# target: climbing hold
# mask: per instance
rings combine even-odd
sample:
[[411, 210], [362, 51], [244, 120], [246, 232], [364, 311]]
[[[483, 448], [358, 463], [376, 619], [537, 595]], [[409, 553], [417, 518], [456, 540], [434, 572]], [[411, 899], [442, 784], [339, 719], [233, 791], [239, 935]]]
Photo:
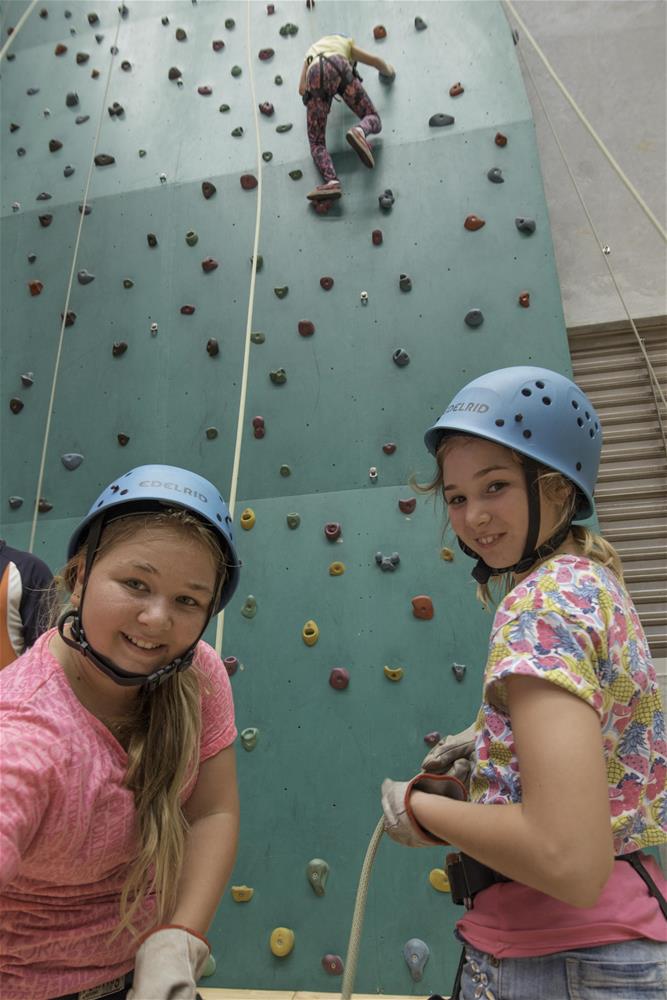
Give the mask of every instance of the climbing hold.
[[443, 869], [435, 868], [429, 872], [429, 882], [434, 889], [439, 892], [450, 892], [451, 888], [448, 877]]
[[286, 371], [282, 368], [269, 372], [270, 379], [274, 384], [279, 385], [285, 384], [287, 380], [287, 376]]
[[313, 858], [308, 863], [306, 869], [307, 878], [316, 895], [321, 896], [325, 895], [325, 890], [330, 870], [327, 862], [319, 858]]
[[217, 339], [213, 338], [209, 338], [207, 342], [206, 347], [207, 352], [210, 357], [215, 357], [219, 355], [219, 345]]
[[485, 224], [485, 219], [480, 218], [473, 214], [467, 216], [464, 222], [464, 228], [470, 231], [476, 231], [482, 228]]
[[82, 454], [74, 453], [67, 453], [61, 456], [61, 460], [64, 467], [70, 471], [73, 471], [80, 466], [83, 461], [84, 457]]
[[298, 330], [299, 334], [303, 337], [307, 337], [313, 335], [315, 331], [315, 326], [312, 321], [306, 320], [300, 320], [298, 323]]
[[289, 290], [289, 286], [280, 286], [278, 287], [274, 287], [274, 294], [280, 299], [285, 298]]
[[362, 305], [365, 306], [368, 304], [368, 295], [367, 291], [361, 291], [360, 296], [360, 300]]
[[380, 40], [387, 37], [387, 33], [386, 28], [382, 25], [378, 25], [373, 28], [373, 35], [376, 40]]
[[456, 119], [453, 116], [443, 113], [436, 113], [429, 118], [429, 127], [441, 127], [453, 125]]
[[225, 20], [224, 25], [225, 23], [225, 28], [229, 30], [233, 29], [235, 26], [235, 21], [233, 18], [229, 18]]
[[198, 235], [195, 230], [191, 230], [186, 233], [185, 238], [186, 243], [191, 247], [196, 245], [199, 239]]
[[349, 672], [346, 668], [336, 667], [330, 671], [329, 682], [330, 686], [337, 690], [345, 690], [349, 684]]
[[176, 29], [175, 34], [176, 40], [183, 41], [187, 39], [187, 34], [184, 29], [180, 27]]
[[452, 550], [447, 547], [442, 547], [440, 555], [444, 561], [451, 562], [454, 560], [454, 554]]
[[457, 82], [451, 86], [449, 92], [450, 97], [455, 97], [459, 96], [464, 93], [464, 88], [460, 82]]
[[66, 165], [63, 171], [63, 175], [67, 178], [71, 176], [75, 173], [75, 168], [70, 165]]
[[520, 305], [524, 308], [528, 308], [530, 305], [530, 294], [528, 291], [524, 291], [519, 294], [518, 301]]
[[114, 102], [111, 107], [108, 108], [108, 112], [111, 117], [119, 117], [124, 115], [124, 107], [117, 102]]
[[382, 447], [383, 452], [388, 455], [394, 454], [396, 450], [397, 446], [394, 442], [386, 442]]
[[256, 598], [252, 595], [248, 595], [241, 610], [241, 614], [248, 619], [254, 618], [257, 612], [257, 605]]
[[240, 519], [241, 526], [244, 530], [248, 531], [252, 529], [256, 522], [256, 516], [254, 512], [251, 508], [245, 508], [242, 513]]
[[493, 183], [497, 184], [504, 183], [504, 178], [501, 169], [497, 167], [492, 167], [487, 173], [487, 178]]
[[79, 115], [81, 116], [77, 116], [75, 120], [75, 124], [79, 125], [84, 123], [88, 121], [90, 117], [89, 115]]
[[259, 730], [254, 727], [248, 727], [241, 731], [240, 736], [241, 742], [244, 749], [249, 752], [253, 750], [257, 746], [259, 735]]
[[473, 308], [465, 314], [464, 321], [468, 327], [475, 328], [481, 326], [484, 321], [484, 317], [482, 311], [477, 308]]
[[107, 166], [115, 164], [115, 159], [112, 155], [108, 154], [99, 154], [95, 156], [94, 161], [95, 165], [100, 167]]
[[248, 174], [243, 174], [240, 178], [241, 187], [245, 190], [251, 190], [257, 187], [258, 183], [257, 179], [254, 175]]
[[330, 564], [329, 569], [329, 574], [332, 576], [339, 576], [344, 574], [345, 570], [345, 565], [341, 562], [337, 561]]
[[40, 498], [38, 504], [38, 511], [41, 513], [45, 513], [50, 511], [53, 509], [53, 505], [44, 498]]
[[386, 189], [378, 198], [380, 208], [388, 212], [393, 206], [395, 199], [391, 189]]
[[74, 325], [76, 318], [76, 313], [72, 312], [73, 311], [68, 311], [66, 315], [61, 314], [61, 320], [65, 319], [65, 327], [70, 327]]
[[9, 406], [12, 413], [17, 414], [24, 408], [24, 403], [17, 397], [12, 397], [9, 402]]
[[215, 440], [218, 436], [218, 429], [214, 427], [210, 427], [206, 429], [205, 433], [208, 440]]
[[277, 126], [275, 131], [280, 134], [285, 133], [291, 130], [294, 124], [290, 123], [285, 123]]
[[179, 80], [182, 76], [182, 71], [178, 67], [172, 66], [168, 72], [168, 79], [171, 81]]
[[286, 519], [288, 527], [293, 530], [299, 527], [300, 523], [300, 515], [297, 513], [289, 513], [286, 515]]
[[88, 22], [92, 26], [96, 24], [99, 23], [99, 18], [97, 14], [92, 12], [87, 15]]
[[41, 192], [36, 198], [36, 200], [40, 201], [44, 201], [51, 200], [52, 197], [50, 193], [46, 192]]
[[34, 374], [31, 372], [26, 372], [20, 376], [23, 387], [31, 387], [34, 383]]
[[385, 665], [383, 669], [384, 674], [387, 679], [393, 682], [397, 682], [401, 680], [404, 674], [403, 668], [401, 667], [392, 668], [386, 665]]
[[284, 957], [290, 954], [294, 947], [295, 937], [293, 930], [283, 927], [277, 927], [272, 932], [270, 938], [270, 951], [277, 957]]
[[526, 217], [516, 217], [515, 222], [516, 227], [519, 231], [530, 235], [536, 230], [536, 224], [534, 220]]
[[254, 894], [254, 889], [245, 885], [238, 886], [232, 886], [231, 891], [232, 897], [235, 902], [247, 902], [251, 900]]
[[269, 162], [271, 161], [273, 157], [273, 153], [270, 151], [264, 151], [262, 154], [262, 158], [265, 162]]
[[131, 71], [132, 67], [131, 63], [127, 60], [125, 60], [121, 62], [121, 69], [126, 72], [127, 72]]
[[395, 552], [390, 556], [385, 556], [380, 552], [376, 552], [375, 557], [375, 562], [383, 572], [394, 572], [397, 567], [400, 563], [400, 558], [399, 554]]
[[251, 341], [255, 344], [263, 344], [266, 338], [264, 333], [259, 331], [253, 331], [250, 337]]
[[231, 70], [231, 75], [236, 78], [240, 76], [242, 73], [242, 69], [239, 65], [234, 65]]
[[410, 971], [413, 981], [417, 982], [421, 981], [424, 969], [430, 956], [430, 951], [427, 944], [420, 939], [413, 938], [406, 943], [403, 949], [403, 955]]
[[432, 619], [434, 615], [434, 610], [431, 598], [425, 595], [418, 595], [412, 599], [413, 614], [415, 618], [426, 620]]
[[228, 676], [234, 676], [237, 671], [239, 666], [239, 662], [236, 656], [231, 655], [223, 658], [223, 663], [227, 672]]
[[279, 33], [282, 37], [293, 36], [298, 33], [298, 26], [290, 22], [288, 22], [279, 29]]
[[260, 50], [258, 54], [258, 58], [262, 61], [266, 61], [272, 58], [275, 53], [272, 48], [265, 48]]
[[329, 522], [324, 525], [324, 533], [327, 540], [331, 542], [336, 542], [341, 537], [342, 529], [341, 524], [337, 522]]
[[150, 328], [150, 332], [153, 337], [157, 336], [158, 332], [158, 325], [156, 322], [152, 322]]
[[441, 738], [441, 734], [437, 731], [432, 732], [428, 733], [424, 736], [424, 741], [427, 745], [431, 746], [435, 746], [439, 742]]
[[32, 87], [27, 89], [26, 94], [29, 96], [33, 96], [39, 93], [39, 88]]
[[283, 84], [283, 79], [281, 75], [276, 75], [274, 78], [274, 84], [280, 86]]
[[36, 262], [37, 256], [34, 252], [30, 252], [27, 256], [27, 258], [28, 262], [32, 264], [32, 263]]
[[466, 671], [466, 666], [458, 663], [453, 663], [451, 668], [455, 678], [458, 682], [462, 682], [464, 678]]
[[138, 149], [138, 154], [140, 158], [144, 158], [147, 155], [146, 150], [142, 149]]
[[423, 31], [427, 28], [427, 24], [420, 16], [416, 16], [414, 22], [415, 29], [419, 31]]
[[410, 498], [406, 499], [398, 499], [398, 506], [400, 511], [405, 514], [412, 514], [416, 507], [416, 498]]
[[499, 132], [495, 135], [494, 141], [497, 146], [502, 147], [506, 146], [508, 139], [503, 133]]
[[85, 285], [90, 283], [95, 280], [95, 275], [91, 274], [85, 269], [81, 269], [77, 274], [77, 278], [80, 284]]
[[274, 113], [275, 109], [272, 103], [267, 101], [262, 103], [258, 106], [260, 113], [270, 118]]
[[147, 233], [147, 240], [149, 247], [154, 248], [158, 245], [158, 241], [156, 235], [152, 233]]
[[410, 363], [410, 358], [407, 352], [403, 349], [399, 348], [400, 349], [395, 350], [392, 356], [393, 361], [397, 366], [402, 367], [406, 366]]
[[20, 147], [16, 150], [18, 157], [22, 157], [26, 155], [26, 150], [24, 147]]
[[124, 447], [128, 444], [130, 440], [129, 436], [123, 433], [119, 433], [117, 436], [118, 444]]
[[212, 40], [212, 46], [213, 50], [217, 52], [222, 50], [225, 46], [224, 40], [220, 39]]
[[202, 270], [206, 273], [209, 273], [217, 269], [219, 265], [217, 260], [211, 257], [206, 257], [201, 263]]
[[275, 12], [275, 7], [273, 3], [267, 5], [267, 15], [273, 15]]
[[329, 291], [333, 287], [334, 283], [334, 279], [329, 276], [324, 276], [320, 278], [320, 285], [324, 290]]
[[[57, 57], [63, 55], [68, 51], [67, 46], [62, 43], [58, 43], [55, 48], [54, 53]], [[37, 92], [33, 87], [31, 90], [35, 90]]]
[[321, 964], [325, 972], [333, 976], [338, 976], [343, 974], [344, 970], [344, 964], [342, 958], [338, 955], [330, 954], [328, 953], [323, 956], [321, 960]]
[[112, 353], [114, 357], [120, 357], [126, 352], [128, 348], [128, 344], [123, 341], [115, 341], [112, 346]]
[[21, 507], [24, 501], [22, 497], [16, 496], [11, 496], [8, 498], [8, 502], [11, 509], [17, 509]]
[[382, 244], [383, 240], [383, 234], [381, 230], [376, 229], [372, 231], [372, 241], [373, 245], [378, 246]]
[[266, 432], [265, 429], [265, 422], [263, 416], [255, 416], [252, 421], [253, 431], [255, 439], [260, 439], [264, 438]]
[[294, 170], [290, 170], [288, 174], [291, 179], [295, 181], [299, 180], [303, 177], [303, 173], [299, 168]]
[[33, 297], [40, 295], [43, 289], [43, 283], [39, 280], [34, 280], [28, 283], [28, 287], [31, 295]]
[[378, 472], [377, 468], [373, 466], [369, 470], [369, 479], [373, 482], [377, 481], [378, 477]]
[[62, 148], [63, 144], [60, 140], [54, 139], [49, 140], [49, 148], [50, 152], [56, 152]]
[[197, 89], [198, 93], [202, 96], [211, 96], [213, 92], [211, 87], [208, 85], [200, 85]]
[[216, 194], [217, 189], [213, 183], [209, 181], [203, 181], [201, 186], [204, 198], [208, 200]]
[[280, 466], [279, 472], [282, 477], [286, 478], [291, 475], [291, 467], [285, 464]]
[[66, 96], [65, 102], [67, 107], [75, 107], [79, 105], [79, 98], [77, 92], [68, 92]]
[[192, 315], [196, 312], [196, 307], [191, 304], [184, 304], [180, 309], [180, 313], [184, 315]]
[[319, 628], [314, 620], [308, 620], [304, 625], [302, 631], [302, 639], [307, 646], [312, 646], [317, 643], [319, 636]]

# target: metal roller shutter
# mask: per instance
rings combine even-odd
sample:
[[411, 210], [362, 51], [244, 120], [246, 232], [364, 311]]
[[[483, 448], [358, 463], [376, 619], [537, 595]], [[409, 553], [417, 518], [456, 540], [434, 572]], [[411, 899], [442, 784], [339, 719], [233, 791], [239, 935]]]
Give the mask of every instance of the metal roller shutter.
[[[575, 380], [590, 397], [600, 416], [604, 433], [600, 472], [595, 496], [598, 517], [603, 535], [618, 550], [623, 562], [626, 583], [642, 621], [654, 657], [667, 655], [667, 458], [646, 362], [633, 331], [626, 325], [621, 328], [582, 328], [569, 331], [569, 343]], [[663, 320], [639, 326], [640, 337], [664, 393], [667, 386], [667, 324]], [[658, 395], [663, 427], [667, 430], [667, 413]]]

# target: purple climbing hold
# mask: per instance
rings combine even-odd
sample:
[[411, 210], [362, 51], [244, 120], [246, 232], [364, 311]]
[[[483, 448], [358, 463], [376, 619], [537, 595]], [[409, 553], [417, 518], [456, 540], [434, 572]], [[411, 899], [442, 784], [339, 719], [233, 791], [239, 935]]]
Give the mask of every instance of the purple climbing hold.
[[214, 51], [218, 52], [225, 48], [225, 42], [221, 39], [217, 39], [212, 41], [212, 47]]
[[197, 88], [198, 92], [201, 96], [211, 96], [213, 92], [212, 87], [208, 85], [202, 85]]
[[324, 290], [328, 291], [334, 286], [334, 281], [333, 277], [328, 276], [324, 276], [320, 278], [320, 285]]
[[412, 514], [416, 507], [416, 498], [410, 498], [406, 499], [398, 499], [398, 506], [401, 512], [405, 514]]
[[337, 690], [344, 690], [349, 686], [350, 678], [349, 672], [346, 668], [336, 667], [330, 671], [329, 682], [330, 686]]
[[272, 48], [265, 48], [260, 50], [258, 56], [261, 61], [266, 61], [272, 58], [275, 53]]
[[239, 666], [239, 662], [237, 656], [230, 656], [223, 658], [223, 663], [226, 669], [228, 676], [233, 676], [237, 671]]
[[325, 524], [324, 529], [324, 533], [327, 540], [331, 542], [335, 542], [340, 538], [342, 529], [340, 523], [336, 522], [330, 522]]
[[321, 960], [322, 969], [330, 975], [335, 976], [343, 975], [344, 970], [344, 964], [342, 959], [339, 955], [331, 954], [325, 954]]
[[437, 730], [432, 732], [428, 733], [424, 736], [424, 741], [427, 745], [431, 746], [435, 746], [440, 740], [442, 738], [440, 733]]

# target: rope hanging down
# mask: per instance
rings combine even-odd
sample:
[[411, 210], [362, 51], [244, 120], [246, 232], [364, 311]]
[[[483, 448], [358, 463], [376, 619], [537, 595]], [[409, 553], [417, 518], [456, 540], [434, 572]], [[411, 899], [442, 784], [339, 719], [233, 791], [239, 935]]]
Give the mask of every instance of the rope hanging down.
[[0, 50], [0, 63], [8, 50], [15, 40], [37, 3], [37, 0], [32, 0], [32, 1], [17, 23], [13, 30]]

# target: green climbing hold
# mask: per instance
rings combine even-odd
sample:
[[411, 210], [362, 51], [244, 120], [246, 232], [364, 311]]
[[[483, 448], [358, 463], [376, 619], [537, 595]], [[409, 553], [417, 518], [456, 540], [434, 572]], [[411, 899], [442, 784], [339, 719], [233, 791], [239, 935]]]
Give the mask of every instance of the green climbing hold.
[[285, 124], [281, 124], [276, 127], [276, 132], [280, 134], [285, 133], [291, 130], [294, 124], [291, 123], [287, 123]]
[[283, 37], [291, 36], [295, 36], [298, 32], [298, 26], [290, 22], [288, 22], [279, 28], [279, 34]]
[[238, 65], [234, 65], [231, 70], [231, 74], [233, 77], [237, 77], [241, 76], [242, 72], [242, 68]]
[[276, 296], [280, 299], [285, 298], [289, 290], [289, 286], [282, 286], [278, 287], [274, 287], [274, 292]]
[[[263, 266], [263, 255], [257, 255], [257, 259], [256, 272], [258, 273], [262, 270]], [[250, 260], [251, 266], [253, 261], [253, 257], [251, 257]]]
[[229, 30], [233, 29], [235, 27], [235, 23], [234, 19], [230, 18], [229, 18], [225, 20], [225, 28]]
[[241, 610], [241, 614], [248, 619], [254, 618], [257, 612], [257, 605], [256, 598], [252, 595], [248, 595], [244, 604]]
[[269, 162], [273, 159], [273, 155], [271, 151], [266, 151], [262, 153], [262, 158], [265, 162]]
[[288, 478], [291, 474], [291, 470], [290, 466], [286, 465], [281, 465], [280, 470], [280, 475], [284, 478]]
[[131, 279], [127, 278], [123, 280], [123, 287], [126, 289], [130, 289], [135, 286], [134, 285], [134, 281]]
[[271, 372], [269, 374], [270, 379], [274, 384], [279, 385], [285, 384], [287, 380], [287, 375], [283, 367]]
[[287, 513], [286, 518], [287, 524], [290, 529], [294, 530], [299, 527], [300, 523], [300, 515], [297, 513]]
[[244, 135], [244, 131], [243, 127], [239, 126], [237, 126], [232, 130], [231, 135], [234, 137], [241, 137]]
[[289, 177], [293, 180], [300, 180], [303, 176], [303, 172], [299, 169], [296, 169], [289, 171]]
[[275, 86], [276, 85], [281, 86], [283, 83], [283, 79], [281, 75], [276, 75], [274, 79]]
[[219, 110], [221, 113], [225, 113], [230, 111], [230, 105], [225, 103], [224, 103], [220, 105]]
[[260, 331], [252, 331], [250, 339], [255, 344], [262, 344], [265, 342], [266, 338], [264, 333]]
[[139, 149], [138, 154], [140, 158], [144, 158], [147, 155], [146, 150], [142, 149]]
[[186, 233], [185, 239], [187, 244], [192, 247], [196, 245], [198, 241], [198, 234], [193, 230], [191, 230]]

